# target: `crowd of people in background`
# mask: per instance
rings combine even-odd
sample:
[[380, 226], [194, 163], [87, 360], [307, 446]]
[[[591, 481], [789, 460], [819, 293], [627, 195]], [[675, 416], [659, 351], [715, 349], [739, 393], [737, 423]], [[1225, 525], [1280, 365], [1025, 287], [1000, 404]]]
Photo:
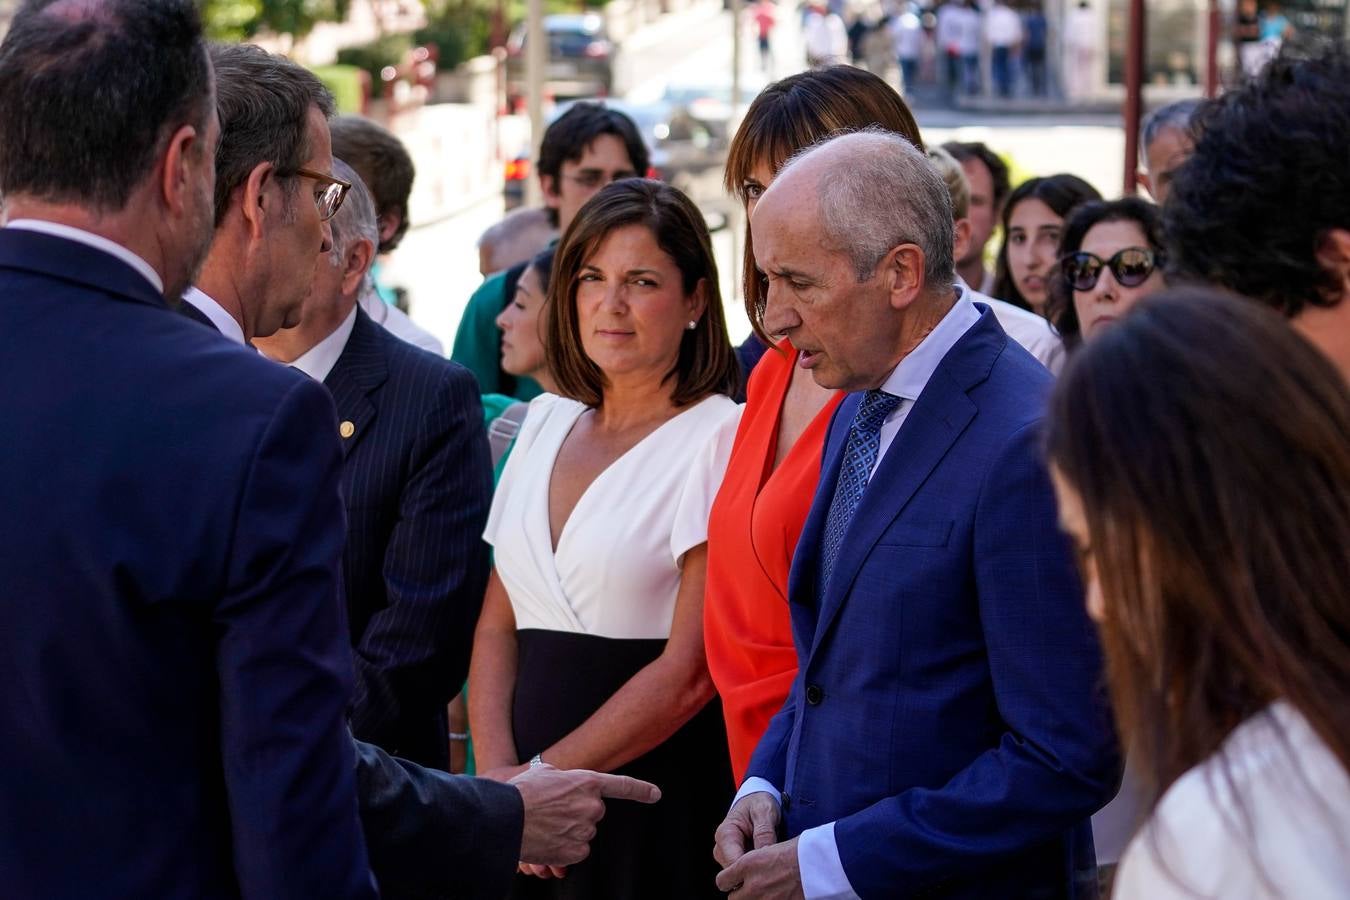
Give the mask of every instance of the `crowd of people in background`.
[[[447, 359], [437, 342], [383, 300], [378, 261], [406, 232], [413, 164], [395, 135], [359, 118], [334, 116], [333, 99], [313, 73], [252, 45], [207, 45], [191, 0], [34, 3], [21, 8], [0, 49], [0, 378], [0, 414], [13, 432], [0, 451], [0, 598], [4, 671], [1, 883], [16, 896], [631, 898], [1338, 897], [1350, 892], [1350, 179], [1350, 54], [1276, 55], [1234, 91], [1153, 111], [1141, 130], [1140, 196], [1108, 198], [1072, 172], [1011, 181], [1008, 163], [984, 143], [927, 144], [904, 96], [880, 74], [834, 61], [868, 49], [825, 4], [805, 13], [821, 34], [813, 69], [773, 82], [752, 101], [731, 142], [724, 184], [747, 213], [739, 280], [752, 335], [732, 345], [708, 225], [688, 196], [655, 179], [636, 124], [603, 103], [577, 102], [546, 129], [536, 164], [545, 207], [512, 213], [479, 241], [483, 272]], [[969, 31], [994, 47], [995, 91], [1013, 91], [1036, 12], [944, 4], [951, 84], [970, 89]]]

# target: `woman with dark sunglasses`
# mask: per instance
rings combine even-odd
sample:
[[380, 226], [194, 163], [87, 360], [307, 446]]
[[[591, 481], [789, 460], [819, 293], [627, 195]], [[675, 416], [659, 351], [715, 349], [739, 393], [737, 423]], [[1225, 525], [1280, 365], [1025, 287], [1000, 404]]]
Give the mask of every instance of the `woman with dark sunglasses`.
[[1159, 209], [1153, 204], [1133, 196], [1117, 200], [1089, 202], [1077, 208], [1068, 218], [1061, 238], [1057, 271], [1050, 281], [1047, 315], [1069, 348], [1093, 338], [1143, 298], [1165, 287], [1162, 271], [1161, 227]]

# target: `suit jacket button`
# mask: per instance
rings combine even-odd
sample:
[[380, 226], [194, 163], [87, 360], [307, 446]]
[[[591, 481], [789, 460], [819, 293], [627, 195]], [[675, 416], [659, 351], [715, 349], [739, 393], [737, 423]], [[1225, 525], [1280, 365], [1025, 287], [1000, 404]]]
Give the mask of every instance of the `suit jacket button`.
[[806, 699], [809, 705], [815, 706], [820, 704], [824, 698], [824, 694], [823, 690], [819, 685], [811, 684], [806, 688]]

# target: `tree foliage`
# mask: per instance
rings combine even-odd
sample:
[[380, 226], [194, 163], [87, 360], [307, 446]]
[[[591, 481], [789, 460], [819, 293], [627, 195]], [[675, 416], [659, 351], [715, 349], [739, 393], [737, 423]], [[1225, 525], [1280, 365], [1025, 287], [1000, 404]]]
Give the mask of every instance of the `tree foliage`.
[[320, 21], [340, 21], [346, 17], [351, 0], [201, 0], [205, 24], [209, 36], [217, 40], [234, 41], [243, 40], [263, 31], [302, 37]]

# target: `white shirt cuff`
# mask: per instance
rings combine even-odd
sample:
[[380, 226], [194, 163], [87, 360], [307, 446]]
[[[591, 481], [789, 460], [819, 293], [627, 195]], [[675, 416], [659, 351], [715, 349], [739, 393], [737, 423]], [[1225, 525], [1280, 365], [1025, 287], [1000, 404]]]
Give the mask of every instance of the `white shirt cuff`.
[[799, 836], [797, 852], [803, 892], [805, 900], [860, 900], [850, 884], [841, 862], [834, 834], [834, 822], [806, 830]]
[[755, 792], [765, 792], [770, 794], [781, 807], [781, 792], [765, 779], [752, 776], [745, 781], [733, 799], [731, 808], [744, 797]]

